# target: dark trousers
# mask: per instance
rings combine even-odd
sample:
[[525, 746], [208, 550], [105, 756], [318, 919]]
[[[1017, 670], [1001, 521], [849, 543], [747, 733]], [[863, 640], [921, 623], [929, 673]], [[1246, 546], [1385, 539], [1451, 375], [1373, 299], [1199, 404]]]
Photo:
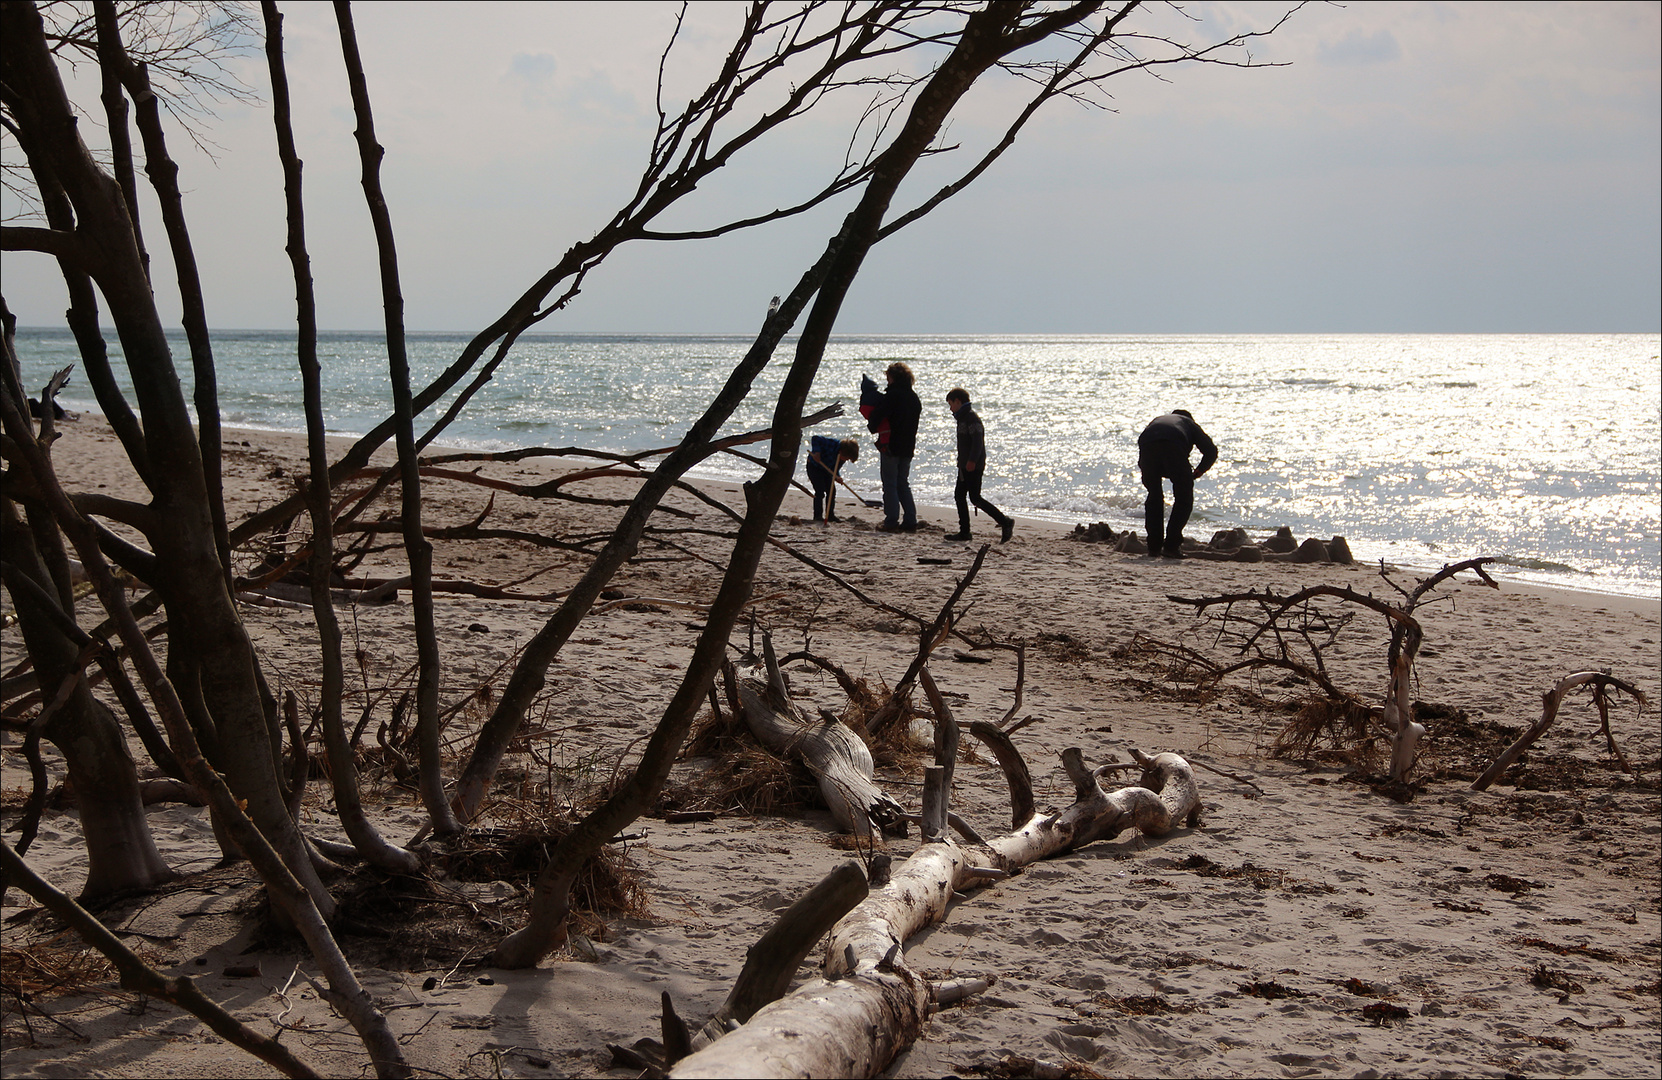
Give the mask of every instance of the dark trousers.
[[959, 532], [965, 534], [970, 532], [969, 502], [985, 512], [1002, 528], [1009, 519], [981, 495], [981, 488], [984, 466], [968, 472], [960, 465], [955, 492], [955, 498], [959, 519]]
[[[1193, 473], [1188, 461], [1188, 448], [1180, 445], [1152, 443], [1140, 446], [1139, 463], [1142, 482], [1149, 493], [1145, 502], [1145, 524], [1150, 552], [1181, 550], [1182, 531], [1192, 513], [1194, 484]], [[1164, 522], [1163, 480], [1170, 480], [1173, 492], [1173, 503], [1169, 522]]]
[[812, 484], [813, 492], [813, 520], [834, 519], [835, 487], [833, 477], [820, 463], [810, 458], [806, 471]]

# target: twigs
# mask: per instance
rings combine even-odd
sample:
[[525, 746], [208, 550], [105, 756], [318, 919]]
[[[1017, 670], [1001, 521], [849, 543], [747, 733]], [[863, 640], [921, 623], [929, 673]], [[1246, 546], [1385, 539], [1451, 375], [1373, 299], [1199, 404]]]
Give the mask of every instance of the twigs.
[[9, 846], [0, 842], [0, 866], [4, 867], [6, 877], [71, 925], [120, 970], [122, 986], [169, 1002], [191, 1012], [227, 1041], [273, 1065], [286, 1076], [312, 1078], [320, 1075], [277, 1041], [258, 1034], [202, 994], [189, 977], [167, 978], [154, 970], [86, 910], [38, 876]]
[[1192, 764], [1218, 775], [1222, 776], [1249, 787], [1261, 795], [1265, 794], [1264, 790], [1247, 778], [1217, 768], [1190, 756], [1186, 759]]
[[1484, 568], [1493, 559], [1479, 558], [1445, 566], [1409, 590], [1392, 580], [1382, 566], [1381, 576], [1403, 599], [1399, 605], [1342, 586], [1316, 585], [1283, 597], [1267, 591], [1192, 598], [1169, 596], [1171, 601], [1193, 607], [1197, 614], [1222, 606], [1215, 616], [1217, 642], [1248, 656], [1233, 665], [1222, 666], [1175, 646], [1161, 646], [1162, 651], [1207, 670], [1207, 681], [1215, 682], [1237, 671], [1278, 667], [1317, 685], [1329, 704], [1308, 730], [1289, 725], [1277, 745], [1310, 747], [1328, 720], [1362, 721], [1352, 738], [1364, 739], [1373, 710], [1334, 683], [1322, 653], [1352, 621], [1351, 611], [1330, 612], [1315, 603], [1327, 597], [1376, 612], [1386, 618], [1390, 634], [1387, 656], [1387, 683], [1379, 719], [1392, 737], [1390, 778], [1401, 782], [1413, 765], [1417, 743], [1426, 730], [1412, 716], [1412, 668], [1424, 635], [1413, 612], [1439, 585], [1468, 570], [1474, 572], [1484, 586], [1496, 587]]
[[868, 728], [874, 735], [879, 734], [900, 715], [903, 700], [933, 651], [949, 636], [955, 619], [954, 606], [979, 573], [990, 547], [984, 544], [978, 552], [969, 569], [943, 605], [934, 622], [923, 629], [920, 634], [917, 654], [900, 680], [895, 686], [888, 701], [868, 721]]

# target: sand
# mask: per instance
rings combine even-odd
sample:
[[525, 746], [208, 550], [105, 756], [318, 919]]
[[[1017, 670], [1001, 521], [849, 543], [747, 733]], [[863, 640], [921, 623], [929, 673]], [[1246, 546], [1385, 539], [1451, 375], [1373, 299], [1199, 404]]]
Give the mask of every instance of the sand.
[[[959, 626], [1027, 644], [1021, 715], [1038, 718], [1017, 735], [1045, 807], [1072, 800], [1057, 754], [1078, 745], [1091, 763], [1126, 759], [1128, 748], [1176, 751], [1237, 778], [1201, 771], [1204, 823], [1161, 838], [1121, 837], [1039, 865], [955, 903], [946, 920], [907, 944], [908, 963], [929, 976], [996, 976], [992, 990], [936, 1015], [890, 1076], [991, 1075], [1061, 1066], [1080, 1076], [1655, 1076], [1661, 1052], [1658, 603], [1510, 586], [1456, 585], [1426, 608], [1417, 697], [1466, 712], [1468, 725], [1525, 726], [1540, 716], [1540, 694], [1571, 671], [1603, 668], [1643, 689], [1651, 704], [1615, 707], [1612, 727], [1638, 779], [1612, 768], [1588, 698], [1576, 697], [1517, 774], [1481, 794], [1435, 772], [1461, 745], [1434, 722], [1411, 803], [1377, 793], [1337, 760], [1283, 761], [1266, 753], [1288, 716], [1254, 709], [1236, 693], [1197, 695], [1125, 651], [1138, 633], [1216, 653], [1207, 625], [1166, 598], [1327, 583], [1386, 593], [1378, 567], [1149, 560], [1074, 541], [1060, 525], [1018, 519], [1014, 541], [990, 549]], [[850, 855], [822, 810], [779, 817], [730, 812], [700, 823], [642, 819], [619, 850], [644, 881], [646, 913], [605, 916], [535, 971], [491, 971], [433, 941], [430, 960], [392, 963], [386, 941], [344, 939], [422, 1074], [462, 1076], [619, 1076], [606, 1045], [657, 1035], [660, 992], [696, 1023], [720, 1005], [751, 944], [787, 904]], [[181, 881], [103, 913], [163, 970], [196, 974], [202, 990], [330, 1075], [366, 1075], [361, 1044], [295, 971], [317, 971], [304, 952], [253, 931], [256, 890], [242, 865], [221, 866], [203, 810], [166, 803], [151, 808], [152, 831]], [[656, 721], [696, 637], [690, 610], [627, 604], [590, 617], [564, 651], [497, 788], [504, 821], [614, 771]], [[6, 1076], [269, 1076], [275, 1072], [210, 1035], [193, 1017], [102, 982], [70, 995], [39, 991], [26, 1009], [4, 995]], [[917, 535], [874, 533], [877, 516], [845, 495], [837, 525], [809, 524], [807, 495], [793, 492], [774, 533], [882, 603], [932, 619], [980, 546], [943, 543], [951, 512], [932, 509]], [[874, 686], [899, 680], [917, 645], [910, 622], [869, 605], [782, 552], [767, 553], [753, 611], [786, 650], [804, 645]], [[554, 603], [439, 595], [446, 705], [494, 683]], [[441, 577], [504, 584], [529, 592], [561, 591], [581, 571], [581, 557], [516, 541], [437, 544]], [[288, 434], [227, 432], [228, 497], [233, 521], [281, 496], [303, 468], [303, 444]], [[680, 549], [722, 560], [720, 539], [682, 532], [619, 574], [612, 587], [630, 596], [707, 602], [718, 572]], [[277, 686], [315, 700], [316, 666], [309, 610], [248, 605], [244, 616]], [[350, 610], [348, 650], [363, 650], [372, 691], [404, 680], [415, 650], [406, 602]], [[1009, 652], [984, 665], [938, 658], [932, 669], [961, 721], [999, 719], [1011, 708], [1017, 670]], [[72, 489], [130, 492], [130, 472], [101, 420], [70, 421], [54, 457]], [[498, 495], [488, 524], [565, 537], [603, 532], [615, 509]], [[984, 752], [960, 761], [954, 807], [989, 836], [1009, 825], [1004, 778]], [[73, 894], [84, 876], [74, 809], [55, 804], [27, 856], [37, 870]], [[1376, 696], [1384, 686], [1383, 627], [1360, 617], [1328, 654], [1339, 684]], [[468, 925], [514, 924], [519, 893], [511, 883], [448, 881], [438, 895]], [[373, 785], [377, 818], [392, 839], [407, 841], [423, 822], [414, 792], [380, 780]], [[12, 888], [3, 915], [8, 952], [49, 939], [55, 924]], [[428, 521], [451, 525], [477, 516], [481, 492], [447, 482], [428, 489]], [[2, 756], [8, 825], [28, 784], [18, 732], [7, 729]], [[830, 676], [802, 669], [791, 680], [806, 707], [845, 704]], [[919, 771], [912, 764], [879, 771], [887, 790], [915, 806]], [[696, 520], [662, 519], [664, 528], [727, 529], [710, 508], [677, 493]], [[318, 779], [307, 802], [307, 827], [339, 839]], [[540, 478], [557, 466], [528, 463], [486, 470], [499, 478]], [[449, 733], [459, 753], [477, 708], [461, 710]], [[393, 553], [371, 557], [362, 573], [398, 573]], [[583, 490], [627, 495], [627, 482], [607, 481]], [[5, 633], [5, 667], [20, 645]], [[916, 841], [889, 842], [898, 860]], [[984, 517], [976, 539], [998, 539]]]

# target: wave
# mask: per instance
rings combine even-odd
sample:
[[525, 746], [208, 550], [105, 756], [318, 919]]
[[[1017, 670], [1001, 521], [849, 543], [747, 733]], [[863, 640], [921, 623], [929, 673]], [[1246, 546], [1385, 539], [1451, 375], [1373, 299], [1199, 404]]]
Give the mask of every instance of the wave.
[[1521, 570], [1538, 571], [1558, 574], [1589, 575], [1588, 571], [1561, 563], [1543, 559], [1505, 555], [1493, 556], [1495, 565]]

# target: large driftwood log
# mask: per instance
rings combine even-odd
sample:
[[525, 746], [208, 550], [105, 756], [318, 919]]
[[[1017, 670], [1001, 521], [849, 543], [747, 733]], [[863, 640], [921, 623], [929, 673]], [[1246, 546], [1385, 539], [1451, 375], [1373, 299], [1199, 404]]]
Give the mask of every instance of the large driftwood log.
[[953, 894], [986, 883], [988, 867], [1007, 872], [1135, 827], [1148, 835], [1163, 835], [1184, 821], [1195, 822], [1200, 808], [1197, 784], [1188, 763], [1177, 754], [1136, 755], [1149, 785], [1105, 791], [1100, 780], [1112, 767], [1087, 768], [1078, 749], [1063, 754], [1064, 765], [1076, 787], [1076, 802], [1059, 814], [1035, 815], [1017, 831], [982, 845], [962, 845], [947, 839], [925, 844], [834, 928], [829, 937], [823, 978], [809, 981], [792, 994], [759, 1010], [750, 1022], [714, 1044], [680, 1061], [669, 1074], [675, 1078], [874, 1076], [916, 1038], [937, 1000], [929, 982], [907, 968], [901, 943], [944, 916]]
[[819, 719], [810, 719], [804, 711], [756, 679], [738, 679], [736, 690], [749, 730], [768, 751], [782, 758], [801, 760], [813, 774], [838, 826], [865, 840], [871, 840], [879, 830], [900, 828], [905, 811], [873, 780], [875, 768], [871, 752], [859, 735], [828, 713]]

